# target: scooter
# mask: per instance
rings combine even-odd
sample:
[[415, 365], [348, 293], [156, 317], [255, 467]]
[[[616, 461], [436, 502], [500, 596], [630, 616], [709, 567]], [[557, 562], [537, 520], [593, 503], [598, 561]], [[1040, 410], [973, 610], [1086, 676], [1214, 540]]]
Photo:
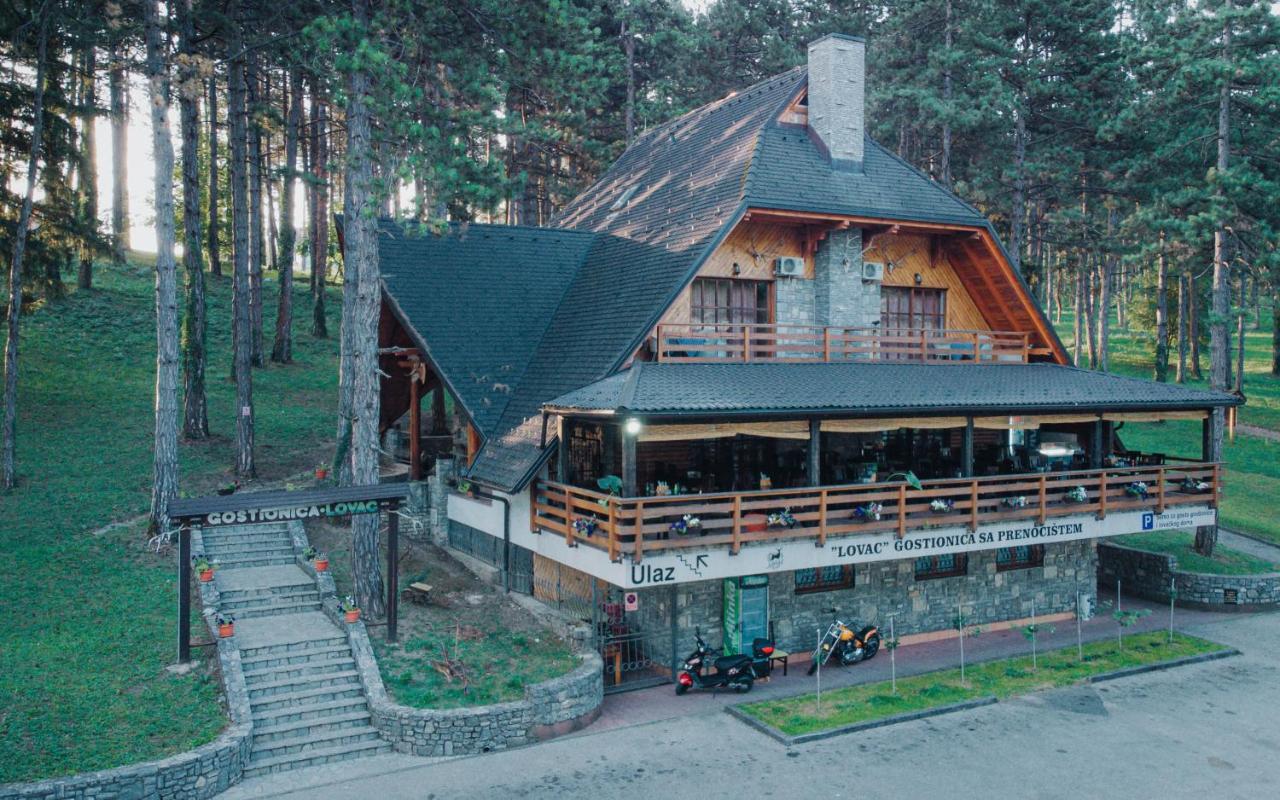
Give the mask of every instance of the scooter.
[[[686, 659], [677, 677], [675, 689], [677, 695], [683, 695], [691, 689], [710, 689], [731, 688], [740, 693], [750, 692], [757, 677], [767, 677], [771, 665], [769, 659], [775, 649], [773, 640], [758, 638], [753, 641], [753, 655], [742, 654], [723, 656], [720, 649], [709, 647], [696, 628], [695, 635], [697, 647]], [[716, 671], [709, 674], [702, 674], [710, 660]]]
[[[812, 663], [808, 670], [808, 675], [813, 675], [820, 665], [824, 667], [833, 656], [837, 665], [850, 665], [872, 658], [878, 651], [882, 640], [877, 627], [869, 624], [857, 631], [837, 618], [833, 620], [814, 652]], [[837, 614], [839, 610], [832, 608], [829, 613]]]

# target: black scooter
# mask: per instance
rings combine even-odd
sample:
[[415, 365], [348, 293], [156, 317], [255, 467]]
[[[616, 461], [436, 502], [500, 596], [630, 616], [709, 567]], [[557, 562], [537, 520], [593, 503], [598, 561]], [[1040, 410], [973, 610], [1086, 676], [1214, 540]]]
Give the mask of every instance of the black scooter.
[[[757, 637], [753, 642], [753, 655], [742, 654], [723, 656], [720, 649], [709, 647], [697, 629], [695, 635], [697, 649], [687, 657], [677, 677], [675, 689], [677, 695], [682, 695], [691, 689], [710, 689], [731, 688], [740, 693], [750, 692], [757, 677], [767, 677], [770, 670], [770, 658], [775, 650], [774, 641]], [[709, 661], [717, 671], [708, 674], [702, 674]]]

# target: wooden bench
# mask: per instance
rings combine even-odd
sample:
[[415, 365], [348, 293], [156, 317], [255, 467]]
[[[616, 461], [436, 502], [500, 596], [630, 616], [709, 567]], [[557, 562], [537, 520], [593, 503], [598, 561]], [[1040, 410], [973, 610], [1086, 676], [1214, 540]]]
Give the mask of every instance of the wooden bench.
[[430, 596], [433, 588], [431, 585], [419, 582], [414, 582], [401, 592], [402, 599], [421, 605], [428, 605], [430, 602]]

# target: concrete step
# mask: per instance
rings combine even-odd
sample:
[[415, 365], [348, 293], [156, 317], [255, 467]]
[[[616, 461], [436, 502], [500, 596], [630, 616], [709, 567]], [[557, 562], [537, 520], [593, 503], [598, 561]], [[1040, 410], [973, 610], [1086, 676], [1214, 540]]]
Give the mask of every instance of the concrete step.
[[311, 734], [322, 734], [337, 731], [359, 729], [371, 729], [370, 720], [372, 715], [365, 709], [314, 719], [303, 719], [268, 725], [255, 725], [253, 733], [253, 746], [255, 754], [266, 745], [278, 742], [284, 742]]
[[339, 689], [349, 686], [361, 687], [356, 669], [349, 669], [311, 676], [287, 677], [271, 680], [263, 680], [252, 686], [247, 686], [251, 704], [256, 700], [280, 694], [289, 694], [308, 689], [332, 688]]
[[237, 619], [247, 619], [288, 614], [302, 613], [310, 611], [318, 611], [322, 608], [318, 598], [310, 601], [291, 602], [280, 602], [241, 607], [237, 609], [229, 609]]
[[355, 660], [349, 656], [345, 658], [328, 658], [312, 662], [284, 665], [244, 671], [244, 676], [247, 686], [251, 689], [260, 684], [291, 678], [303, 679], [313, 676], [321, 676], [339, 672], [345, 672], [355, 670]]
[[286, 531], [268, 531], [266, 532], [249, 532], [237, 534], [206, 534], [202, 536], [202, 540], [206, 546], [211, 545], [226, 545], [241, 542], [292, 542], [292, 536]]
[[236, 569], [266, 566], [280, 566], [294, 563], [295, 560], [291, 551], [287, 554], [275, 555], [253, 555], [245, 558], [218, 557], [219, 569]]
[[304, 728], [300, 735], [259, 744], [256, 739], [252, 746], [251, 763], [257, 759], [268, 759], [342, 746], [358, 745], [370, 741], [382, 742], [379, 732], [369, 724], [352, 727], [309, 733]]
[[366, 699], [362, 695], [355, 698], [347, 698], [325, 702], [317, 702], [306, 705], [285, 706], [271, 709], [253, 711], [252, 716], [256, 731], [258, 726], [268, 727], [292, 722], [325, 720], [329, 717], [355, 713], [369, 713]]
[[314, 766], [373, 755], [392, 752], [390, 746], [380, 738], [349, 745], [342, 745], [321, 749], [317, 749], [271, 758], [252, 758], [244, 771], [244, 777], [254, 777], [309, 766]]
[[284, 668], [291, 666], [323, 663], [330, 660], [350, 660], [351, 655], [349, 647], [345, 643], [341, 645], [307, 650], [283, 654], [263, 654], [250, 658], [242, 656], [242, 667], [247, 675], [252, 671], [279, 667]]
[[327, 650], [331, 648], [341, 647], [349, 652], [349, 647], [345, 636], [339, 635], [330, 637], [241, 648], [242, 662], [262, 658], [281, 658], [285, 656], [295, 656], [308, 654], [313, 651]]
[[275, 533], [289, 535], [288, 523], [270, 522], [264, 523], [220, 526], [201, 531], [204, 537], [212, 536], [216, 537], [243, 534]]
[[319, 601], [319, 594], [312, 584], [288, 587], [282, 587], [272, 590], [231, 590], [221, 592], [221, 608], [225, 610], [277, 603], [290, 603]]
[[254, 715], [274, 710], [292, 707], [303, 707], [311, 705], [325, 704], [342, 700], [359, 699], [364, 700], [363, 689], [359, 682], [338, 685], [309, 688], [287, 693], [278, 693], [250, 698], [251, 709]]
[[220, 562], [229, 558], [243, 558], [261, 554], [287, 554], [292, 556], [293, 552], [291, 544], [271, 542], [259, 544], [240, 544], [224, 547], [206, 547], [206, 556]]

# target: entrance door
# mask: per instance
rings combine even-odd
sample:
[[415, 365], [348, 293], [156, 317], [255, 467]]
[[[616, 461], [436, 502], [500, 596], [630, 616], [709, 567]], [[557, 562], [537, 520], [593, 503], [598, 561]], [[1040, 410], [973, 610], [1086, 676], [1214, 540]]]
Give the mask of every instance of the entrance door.
[[881, 355], [887, 360], [919, 359], [924, 356], [916, 347], [922, 332], [939, 331], [945, 328], [945, 315], [946, 297], [944, 289], [914, 287], [882, 286], [881, 334], [884, 338], [887, 351]]
[[724, 579], [723, 625], [724, 629], [724, 650], [725, 654], [749, 653], [753, 639], [768, 637], [768, 575], [758, 575]]

